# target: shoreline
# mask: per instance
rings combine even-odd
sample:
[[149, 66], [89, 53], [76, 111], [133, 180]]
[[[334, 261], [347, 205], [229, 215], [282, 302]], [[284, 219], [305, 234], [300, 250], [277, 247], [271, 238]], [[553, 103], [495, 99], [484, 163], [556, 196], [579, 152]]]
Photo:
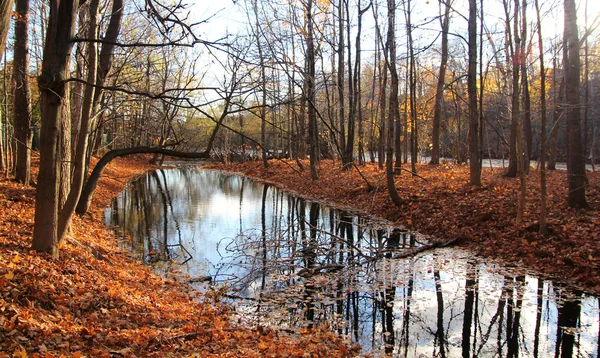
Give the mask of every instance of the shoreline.
[[[549, 233], [545, 238], [537, 232], [537, 196], [539, 188], [539, 174], [533, 170], [528, 179], [528, 194], [526, 214], [522, 225], [518, 227], [514, 224], [516, 213], [516, 195], [518, 188], [518, 179], [503, 178], [500, 170], [484, 170], [482, 174], [483, 184], [481, 188], [474, 188], [468, 185], [468, 168], [457, 165], [442, 165], [435, 167], [422, 164], [418, 166], [418, 174], [424, 177], [427, 181], [404, 174], [396, 177], [396, 187], [409, 202], [399, 209], [391, 202], [384, 187], [380, 186], [378, 192], [367, 192], [364, 182], [355, 171], [343, 171], [330, 161], [323, 161], [319, 171], [320, 179], [313, 183], [307, 170], [299, 175], [289, 168], [294, 162], [285, 163], [270, 161], [270, 168], [264, 168], [261, 161], [229, 164], [206, 164], [203, 168], [239, 174], [271, 184], [283, 190], [333, 206], [389, 221], [392, 225], [442, 240], [458, 240], [457, 245], [485, 258], [500, 259], [506, 266], [515, 266], [536, 272], [542, 277], [569, 284], [573, 287], [596, 295], [600, 294], [600, 280], [597, 274], [600, 267], [600, 221], [596, 209], [600, 207], [600, 174], [592, 172], [588, 173], [590, 180], [587, 195], [592, 209], [584, 211], [566, 208], [566, 172], [560, 171], [549, 172]], [[373, 164], [360, 168], [371, 183], [376, 182], [382, 174]]]

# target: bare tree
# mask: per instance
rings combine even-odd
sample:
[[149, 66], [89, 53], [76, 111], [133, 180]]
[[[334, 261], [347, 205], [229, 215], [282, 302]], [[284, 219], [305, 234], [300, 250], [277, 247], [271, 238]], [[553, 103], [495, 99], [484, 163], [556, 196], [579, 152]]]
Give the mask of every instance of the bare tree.
[[479, 154], [478, 126], [479, 124], [477, 98], [477, 10], [477, 5], [476, 0], [469, 0], [468, 38], [468, 63], [467, 86], [469, 106], [469, 154], [470, 176], [470, 185], [481, 186], [481, 168], [479, 158]]
[[15, 144], [16, 155], [15, 156], [15, 179], [19, 182], [26, 184], [30, 184], [31, 144], [32, 140], [31, 121], [29, 71], [29, 38], [28, 34], [29, 28], [29, 0], [16, 0], [15, 38], [13, 64], [13, 84], [14, 88], [13, 105], [13, 117]]
[[5, 48], [6, 43], [6, 39], [10, 25], [10, 23], [13, 7], [13, 0], [0, 0], [0, 60], [2, 60]]
[[399, 115], [398, 90], [399, 86], [399, 80], [396, 65], [395, 19], [395, 15], [396, 7], [395, 0], [387, 0], [388, 17], [387, 48], [389, 53], [386, 57], [386, 63], [390, 73], [391, 83], [388, 114], [388, 125], [386, 155], [386, 180], [388, 192], [393, 202], [398, 206], [404, 205], [405, 201], [399, 194], [395, 186], [393, 162], [394, 146], [393, 147], [394, 139], [393, 134], [394, 122], [400, 120]]
[[[5, 50], [6, 40], [10, 24], [13, 6], [13, 0], [0, 0], [0, 60], [2, 60]], [[9, 164], [6, 163], [4, 154], [7, 149], [3, 147], [3, 141], [0, 137], [0, 169], [8, 169], [5, 167]], [[3, 129], [0, 133], [4, 133], [7, 128], [3, 128], [4, 121], [2, 121], [2, 113], [0, 113], [0, 129]]]
[[580, 47], [580, 43], [578, 34], [575, 0], [564, 0], [564, 37], [563, 50], [565, 95], [566, 103], [567, 145], [568, 205], [573, 208], [587, 208], [588, 206], [585, 195], [586, 178], [585, 167], [585, 161], [581, 135], [582, 134], [580, 100], [580, 82], [581, 66], [579, 53]]
[[540, 69], [540, 91], [541, 113], [541, 144], [539, 161], [540, 163], [540, 184], [541, 188], [540, 201], [540, 209], [539, 230], [541, 234], [546, 234], [547, 230], [547, 190], [546, 171], [547, 137], [546, 133], [547, 117], [546, 92], [546, 71], [544, 61], [544, 52], [542, 32], [542, 27], [539, 4], [539, 0], [535, 0], [534, 3], [536, 11], [537, 28]]
[[255, 18], [255, 22], [254, 33], [258, 49], [261, 84], [261, 107], [259, 111], [259, 115], [261, 120], [261, 147], [262, 159], [264, 167], [268, 169], [269, 165], [267, 160], [266, 143], [266, 125], [267, 93], [267, 89], [266, 66], [262, 43], [262, 30], [260, 24], [259, 17], [258, 4], [257, 0], [252, 0], [252, 6]]
[[38, 251], [50, 252], [53, 256], [58, 257], [58, 226], [59, 194], [60, 176], [59, 165], [61, 161], [59, 156], [60, 132], [64, 115], [63, 110], [68, 90], [67, 83], [69, 64], [73, 42], [71, 41], [74, 32], [76, 15], [79, 5], [79, 0], [51, 0], [47, 34], [42, 65], [42, 73], [38, 80], [41, 94], [42, 124], [41, 128], [42, 134], [40, 142], [40, 165], [36, 192], [35, 219], [32, 248]]
[[440, 152], [440, 127], [442, 114], [445, 79], [446, 70], [448, 59], [448, 38], [450, 19], [450, 10], [452, 7], [452, 0], [448, 0], [444, 1], [440, 1], [440, 7], [443, 3], [445, 8], [443, 17], [440, 17], [440, 21], [442, 34], [441, 41], [441, 56], [435, 97], [434, 114], [432, 122], [432, 151], [430, 164], [439, 164]]
[[318, 159], [318, 153], [317, 149], [318, 143], [317, 120], [316, 105], [316, 90], [315, 67], [315, 54], [313, 20], [313, 4], [312, 0], [307, 0], [305, 6], [305, 18], [307, 30], [306, 39], [306, 67], [305, 80], [307, 83], [307, 91], [306, 93], [308, 105], [308, 129], [311, 177], [314, 181], [318, 179], [317, 167]]

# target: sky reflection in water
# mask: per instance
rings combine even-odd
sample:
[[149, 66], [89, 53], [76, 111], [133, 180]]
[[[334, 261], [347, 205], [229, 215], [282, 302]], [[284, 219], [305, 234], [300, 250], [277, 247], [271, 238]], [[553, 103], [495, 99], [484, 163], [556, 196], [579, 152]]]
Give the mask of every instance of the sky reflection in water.
[[365, 352], [406, 357], [599, 357], [599, 299], [548, 281], [474, 257], [463, 250], [452, 248], [438, 249], [403, 259], [388, 258], [420, 245], [422, 238], [405, 232], [394, 232], [386, 223], [376, 222], [299, 198], [239, 176], [188, 168], [155, 171], [130, 184], [107, 211], [107, 222], [118, 226], [131, 236], [131, 249], [159, 272], [175, 267], [194, 277], [210, 275], [215, 282], [228, 284], [237, 309], [248, 322], [270, 324], [294, 330], [322, 323], [360, 344]]

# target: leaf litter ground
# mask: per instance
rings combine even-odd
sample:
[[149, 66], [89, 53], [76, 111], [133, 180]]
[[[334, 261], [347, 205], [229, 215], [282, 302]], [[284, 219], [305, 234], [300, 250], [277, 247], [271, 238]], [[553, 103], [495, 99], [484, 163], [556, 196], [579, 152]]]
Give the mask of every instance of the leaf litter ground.
[[0, 181], [0, 357], [262, 357], [343, 357], [355, 355], [356, 351], [350, 348], [339, 338], [326, 331], [313, 331], [291, 336], [266, 327], [245, 327], [234, 320], [230, 307], [220, 303], [218, 295], [203, 295], [193, 290], [185, 283], [159, 277], [119, 248], [114, 233], [103, 225], [103, 209], [124, 187], [125, 183], [149, 168], [147, 161], [118, 159], [106, 169], [95, 195], [93, 206], [87, 216], [74, 218], [72, 232], [60, 248], [60, 259], [54, 261], [47, 255], [34, 253], [30, 248], [33, 228], [34, 188], [18, 184], [8, 178]]

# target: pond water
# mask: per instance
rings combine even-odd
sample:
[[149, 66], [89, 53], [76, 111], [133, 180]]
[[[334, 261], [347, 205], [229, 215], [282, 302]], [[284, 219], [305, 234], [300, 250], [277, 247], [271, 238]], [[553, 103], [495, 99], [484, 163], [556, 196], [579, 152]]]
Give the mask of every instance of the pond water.
[[212, 283], [227, 284], [227, 295], [243, 320], [250, 324], [272, 325], [295, 332], [316, 325], [323, 325], [361, 345], [364, 353], [405, 357], [598, 357], [600, 350], [599, 299], [513, 268], [504, 267], [490, 260], [484, 261], [461, 249], [447, 248], [430, 250], [405, 258], [399, 257], [427, 242], [422, 236], [391, 227], [386, 222], [376, 221], [288, 194], [277, 189], [239, 176], [192, 168], [177, 168], [152, 172], [131, 183], [106, 211], [107, 223], [117, 226], [132, 238], [126, 244], [144, 261], [159, 271], [178, 269], [194, 278], [211, 277]]

